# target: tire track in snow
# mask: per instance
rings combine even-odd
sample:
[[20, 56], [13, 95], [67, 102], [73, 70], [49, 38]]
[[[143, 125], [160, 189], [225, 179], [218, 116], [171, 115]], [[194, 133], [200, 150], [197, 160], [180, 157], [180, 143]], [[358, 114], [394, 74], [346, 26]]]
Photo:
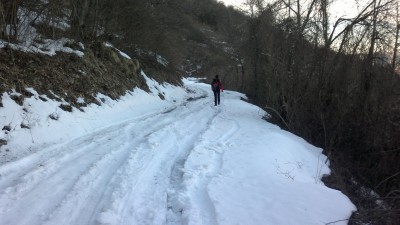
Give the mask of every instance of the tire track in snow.
[[[182, 180], [170, 179], [173, 168], [180, 167], [193, 148], [193, 144], [209, 125], [215, 113], [209, 106], [211, 100], [201, 97], [163, 111], [121, 122], [67, 142], [57, 144], [46, 148], [22, 159], [0, 167], [0, 224], [94, 224], [99, 223], [122, 224], [142, 224], [147, 221], [152, 221], [157, 224], [165, 224], [169, 201], [167, 195], [168, 190]], [[144, 210], [142, 205], [149, 202], [154, 205], [157, 210], [151, 212], [147, 206]], [[203, 96], [207, 96], [207, 92], [200, 88], [196, 90]], [[163, 211], [157, 216], [159, 210]], [[20, 217], [15, 215], [25, 215]]]
[[[94, 144], [99, 142], [104, 135], [120, 128], [123, 124], [143, 122], [150, 120], [156, 115], [162, 112], [157, 113], [154, 113], [130, 120], [119, 123], [121, 124], [112, 125], [75, 139], [61, 143], [57, 143], [33, 154], [16, 161], [0, 167], [0, 190], [4, 190], [6, 186], [4, 185], [17, 184], [22, 183], [24, 179], [30, 180], [24, 176], [28, 173], [32, 175], [32, 171], [39, 170], [45, 170], [48, 174], [50, 169], [55, 169], [55, 167], [49, 165], [51, 164], [56, 166], [62, 164], [67, 161], [71, 161], [72, 156], [78, 158], [86, 153], [87, 148]], [[106, 138], [114, 138], [112, 137], [103, 137]]]
[[[198, 128], [198, 124], [207, 124], [212, 119], [213, 115], [206, 99], [199, 99], [194, 102], [184, 103], [165, 114], [161, 112], [119, 123], [65, 143], [49, 147], [18, 161], [0, 167], [1, 173], [6, 175], [0, 178], [0, 194], [0, 224], [93, 224], [97, 223], [126, 224], [143, 224], [140, 222], [151, 221], [161, 224], [165, 223], [168, 206], [166, 194], [170, 185], [170, 177], [173, 166], [176, 162], [186, 157], [192, 148], [193, 143], [208, 125]], [[156, 215], [159, 211], [147, 212], [142, 210], [143, 203], [150, 201], [154, 206], [163, 203], [158, 209], [164, 210], [164, 214]], [[205, 113], [210, 116], [202, 118]], [[202, 119], [192, 119], [198, 117]], [[20, 217], [15, 215], [25, 215]]]
[[[184, 191], [183, 177], [184, 175], [184, 166], [188, 157], [192, 152], [196, 144], [202, 140], [202, 136], [211, 125], [213, 119], [209, 119], [206, 123], [202, 132], [197, 135], [198, 137], [197, 139], [192, 141], [189, 146], [186, 147], [184, 154], [177, 158], [171, 170], [169, 189], [168, 187], [167, 202], [168, 212], [166, 220], [166, 224], [182, 224], [187, 219], [182, 217], [185, 209], [185, 204], [186, 200], [184, 196], [180, 194]], [[220, 109], [212, 112], [212, 118], [216, 117], [220, 113]]]
[[[141, 157], [133, 158], [130, 163], [133, 167], [127, 167], [127, 174], [134, 174], [138, 173], [138, 176], [128, 176], [130, 179], [123, 179], [123, 183], [119, 190], [114, 193], [114, 199], [111, 208], [104, 211], [101, 215], [99, 221], [104, 224], [165, 224], [168, 211], [169, 200], [168, 195], [170, 187], [171, 172], [176, 162], [185, 157], [192, 148], [194, 143], [207, 127], [208, 122], [212, 119], [213, 115], [206, 101], [198, 101], [195, 106], [179, 108], [185, 113], [173, 115], [177, 118], [176, 122], [155, 132], [150, 135], [146, 142], [139, 147], [137, 156], [143, 155]], [[140, 171], [133, 166], [135, 165], [141, 165]], [[131, 203], [128, 205], [123, 203], [125, 200]], [[204, 118], [205, 110], [208, 116]], [[143, 156], [148, 159], [143, 160]], [[143, 162], [148, 162], [144, 166]], [[153, 153], [155, 154], [149, 154], [149, 151]]]
[[[48, 166], [52, 172], [50, 176], [43, 176], [42, 171], [38, 170], [33, 171], [24, 176], [34, 178], [35, 182], [18, 184], [17, 186], [8, 188], [14, 190], [15, 200], [9, 195], [3, 196], [2, 200], [7, 196], [9, 201], [1, 201], [11, 203], [6, 207], [0, 208], [7, 208], [6, 214], [0, 216], [7, 225], [7, 221], [11, 221], [14, 214], [16, 213], [24, 215], [23, 219], [18, 218], [18, 224], [40, 224], [49, 219], [48, 217], [54, 209], [60, 208], [67, 197], [70, 197], [69, 193], [76, 185], [87, 177], [87, 174], [94, 173], [100, 162], [110, 160], [116, 152], [108, 150], [115, 147], [118, 149], [118, 143], [108, 144], [110, 139], [119, 135], [119, 132], [111, 132], [112, 135], [104, 138], [97, 144], [90, 145], [90, 148], [83, 146], [86, 154], [81, 157], [76, 157], [70, 158], [63, 163], [55, 167]], [[19, 191], [18, 186], [25, 185], [25, 191]], [[104, 146], [98, 150], [99, 145]], [[9, 224], [15, 224], [15, 222], [9, 222]], [[14, 213], [7, 213], [9, 211]], [[38, 213], [40, 212], [47, 212], [45, 213]]]
[[[124, 142], [117, 145], [118, 147], [111, 151], [110, 154], [107, 154], [90, 166], [74, 185], [72, 189], [60, 204], [61, 206], [54, 211], [50, 216], [51, 220], [48, 224], [52, 224], [53, 219], [58, 217], [57, 221], [61, 221], [63, 222], [58, 224], [92, 224], [95, 222], [101, 206], [101, 202], [106, 203], [101, 199], [108, 198], [106, 194], [112, 189], [110, 185], [115, 172], [119, 170], [126, 160], [126, 158], [131, 152], [132, 147], [130, 147], [136, 143], [129, 141], [129, 135], [128, 134], [130, 129], [125, 128], [123, 135]], [[70, 218], [65, 219], [65, 215], [70, 215]], [[94, 193], [93, 190], [97, 190]]]
[[[194, 110], [201, 112], [203, 104], [188, 110], [174, 110], [168, 113], [172, 115], [167, 117], [161, 113], [154, 114], [148, 117], [124, 122], [95, 132], [74, 140], [45, 149], [17, 162], [1, 167], [2, 173], [10, 175], [0, 177], [0, 186], [5, 190], [0, 195], [0, 212], [1, 224], [77, 224], [94, 224], [100, 212], [118, 203], [116, 195], [138, 197], [135, 193], [144, 191], [141, 185], [146, 182], [149, 186], [148, 175], [165, 175], [163, 166], [168, 166], [175, 148], [182, 148], [178, 145], [170, 145], [153, 146], [149, 139], [158, 135], [163, 132], [166, 139], [182, 125], [179, 120], [190, 117]], [[120, 203], [122, 210], [118, 216], [124, 219], [132, 209], [123, 198]], [[160, 155], [158, 151], [164, 147], [169, 150]], [[135, 180], [138, 185], [134, 189], [131, 182]], [[132, 170], [128, 170], [133, 165], [137, 166]], [[17, 219], [15, 215], [25, 215]], [[153, 152], [149, 154], [148, 150], [153, 148]], [[70, 215], [68, 220], [64, 219], [66, 215]], [[174, 141], [180, 142], [175, 136]], [[29, 159], [31, 163], [24, 163]], [[133, 221], [142, 220], [137, 218]], [[124, 140], [121, 145], [120, 140]]]
[[[180, 192], [176, 198], [185, 201], [182, 204], [184, 209], [188, 210], [190, 212], [183, 212], [182, 216], [185, 221], [185, 224], [218, 224], [215, 207], [209, 195], [207, 188], [213, 177], [218, 176], [218, 173], [222, 167], [224, 150], [230, 146], [229, 141], [240, 127], [236, 121], [227, 119], [224, 115], [224, 110], [222, 109], [212, 121], [208, 130], [203, 135], [203, 140], [209, 140], [198, 143], [186, 160], [183, 172], [183, 184]], [[221, 132], [221, 129], [225, 129], [229, 128], [228, 132]]]
[[[107, 145], [110, 141], [120, 136], [120, 132], [118, 132], [122, 126], [140, 121], [144, 123], [148, 121], [150, 123], [154, 122], [154, 115], [150, 115], [121, 124], [114, 125], [73, 140], [63, 144], [64, 146], [59, 145], [45, 149], [41, 153], [34, 154], [14, 163], [9, 164], [0, 168], [2, 176], [0, 178], [0, 190], [5, 190], [0, 195], [16, 193], [17, 195], [22, 196], [23, 192], [27, 192], [42, 180], [55, 176], [62, 167], [73, 166], [79, 164], [76, 160], [89, 158], [87, 153], [93, 153], [99, 156], [103, 153], [95, 149], [100, 145]], [[32, 162], [28, 164], [24, 162], [29, 160]], [[158, 126], [165, 126], [162, 124]]]

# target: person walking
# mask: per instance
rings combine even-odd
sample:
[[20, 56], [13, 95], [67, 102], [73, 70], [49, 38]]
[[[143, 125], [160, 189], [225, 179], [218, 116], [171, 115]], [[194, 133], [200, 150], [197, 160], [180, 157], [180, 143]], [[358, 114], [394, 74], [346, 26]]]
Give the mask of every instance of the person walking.
[[211, 88], [214, 94], [214, 98], [215, 106], [219, 105], [220, 103], [220, 92], [224, 90], [223, 86], [220, 80], [219, 79], [218, 75], [216, 75], [211, 84]]

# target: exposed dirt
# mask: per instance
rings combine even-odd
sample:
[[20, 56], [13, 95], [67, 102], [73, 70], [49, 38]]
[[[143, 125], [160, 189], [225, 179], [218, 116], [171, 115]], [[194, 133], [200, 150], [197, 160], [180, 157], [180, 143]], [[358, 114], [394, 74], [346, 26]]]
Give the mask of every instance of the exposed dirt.
[[[79, 45], [73, 46], [68, 46], [84, 52], [84, 57], [80, 57], [74, 54], [58, 52], [56, 56], [50, 56], [39, 54], [28, 53], [12, 50], [9, 48], [0, 49], [0, 93], [9, 92], [13, 89], [23, 95], [11, 97], [19, 104], [23, 104], [24, 98], [33, 95], [25, 88], [33, 88], [40, 94], [46, 95], [50, 98], [58, 100], [62, 98], [72, 106], [79, 108], [89, 103], [102, 104], [92, 97], [98, 93], [101, 93], [116, 99], [125, 94], [127, 90], [132, 90], [135, 86], [148, 91], [148, 88], [143, 77], [138, 74], [141, 68], [138, 59], [130, 60], [122, 56], [113, 48], [107, 47], [100, 43], [93, 43], [84, 50], [80, 49]], [[86, 104], [78, 103], [77, 97], [85, 98]], [[69, 108], [64, 106], [64, 111]], [[2, 106], [0, 97], [0, 107]]]

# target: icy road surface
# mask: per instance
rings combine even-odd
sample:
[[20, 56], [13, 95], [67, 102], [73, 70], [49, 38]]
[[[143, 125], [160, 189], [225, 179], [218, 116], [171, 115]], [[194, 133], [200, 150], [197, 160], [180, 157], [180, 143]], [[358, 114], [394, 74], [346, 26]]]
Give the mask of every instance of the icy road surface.
[[[43, 148], [0, 166], [0, 225], [52, 225], [121, 224], [125, 225], [178, 224], [231, 225], [235, 224], [250, 225], [303, 225], [324, 224], [334, 221], [343, 220], [334, 224], [347, 224], [346, 220], [356, 208], [341, 192], [327, 188], [319, 179], [330, 171], [320, 150], [302, 139], [262, 120], [264, 111], [241, 100], [242, 94], [228, 91], [223, 92], [221, 105], [214, 108], [212, 94], [208, 85], [186, 81], [186, 97], [176, 101], [171, 101], [167, 107], [159, 108], [155, 107], [141, 108], [141, 113], [99, 129], [50, 145], [42, 144]], [[74, 128], [68, 127], [72, 133]]]

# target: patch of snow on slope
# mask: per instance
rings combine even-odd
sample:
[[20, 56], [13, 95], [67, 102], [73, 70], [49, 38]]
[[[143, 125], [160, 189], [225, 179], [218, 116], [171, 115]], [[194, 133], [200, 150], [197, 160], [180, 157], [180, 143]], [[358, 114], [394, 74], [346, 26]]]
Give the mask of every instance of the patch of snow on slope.
[[[11, 49], [21, 51], [33, 53], [38, 53], [53, 56], [58, 52], [71, 53], [83, 58], [84, 53], [79, 50], [75, 50], [71, 48], [66, 46], [67, 45], [73, 43], [73, 41], [66, 38], [62, 38], [57, 40], [47, 39], [43, 39], [34, 26], [32, 26], [33, 21], [39, 23], [47, 18], [39, 16], [34, 12], [26, 10], [24, 7], [20, 7], [18, 13], [20, 23], [17, 28], [18, 28], [18, 33], [17, 37], [18, 39], [18, 43], [12, 43], [5, 40], [0, 40], [0, 48], [10, 47]], [[65, 30], [70, 27], [66, 22], [65, 17], [64, 20], [52, 21], [52, 26]], [[82, 50], [84, 49], [82, 43], [78, 43]]]
[[[74, 108], [72, 113], [64, 111], [60, 108], [60, 102], [55, 101], [44, 96], [40, 96], [48, 101], [40, 100], [38, 93], [32, 89], [29, 89], [33, 96], [25, 99], [22, 106], [18, 105], [11, 97], [9, 93], [2, 93], [2, 99], [3, 107], [0, 108], [0, 125], [6, 125], [11, 127], [12, 131], [0, 130], [0, 139], [6, 140], [9, 144], [1, 147], [0, 164], [5, 162], [14, 160], [32, 152], [40, 150], [44, 145], [48, 145], [71, 139], [91, 132], [102, 127], [110, 125], [119, 121], [128, 119], [134, 116], [140, 116], [152, 110], [165, 110], [178, 100], [184, 97], [185, 90], [166, 84], [162, 85], [149, 78], [143, 72], [142, 74], [146, 80], [153, 81], [147, 84], [154, 93], [148, 93], [140, 89], [136, 88], [126, 94], [116, 101], [104, 95], [99, 93], [96, 97], [99, 101], [105, 103], [101, 106], [91, 104], [84, 108], [85, 113]], [[165, 101], [161, 100], [158, 95], [161, 89], [165, 95]], [[22, 123], [28, 124], [30, 129], [21, 128]], [[58, 120], [51, 119], [49, 115], [56, 115]]]

